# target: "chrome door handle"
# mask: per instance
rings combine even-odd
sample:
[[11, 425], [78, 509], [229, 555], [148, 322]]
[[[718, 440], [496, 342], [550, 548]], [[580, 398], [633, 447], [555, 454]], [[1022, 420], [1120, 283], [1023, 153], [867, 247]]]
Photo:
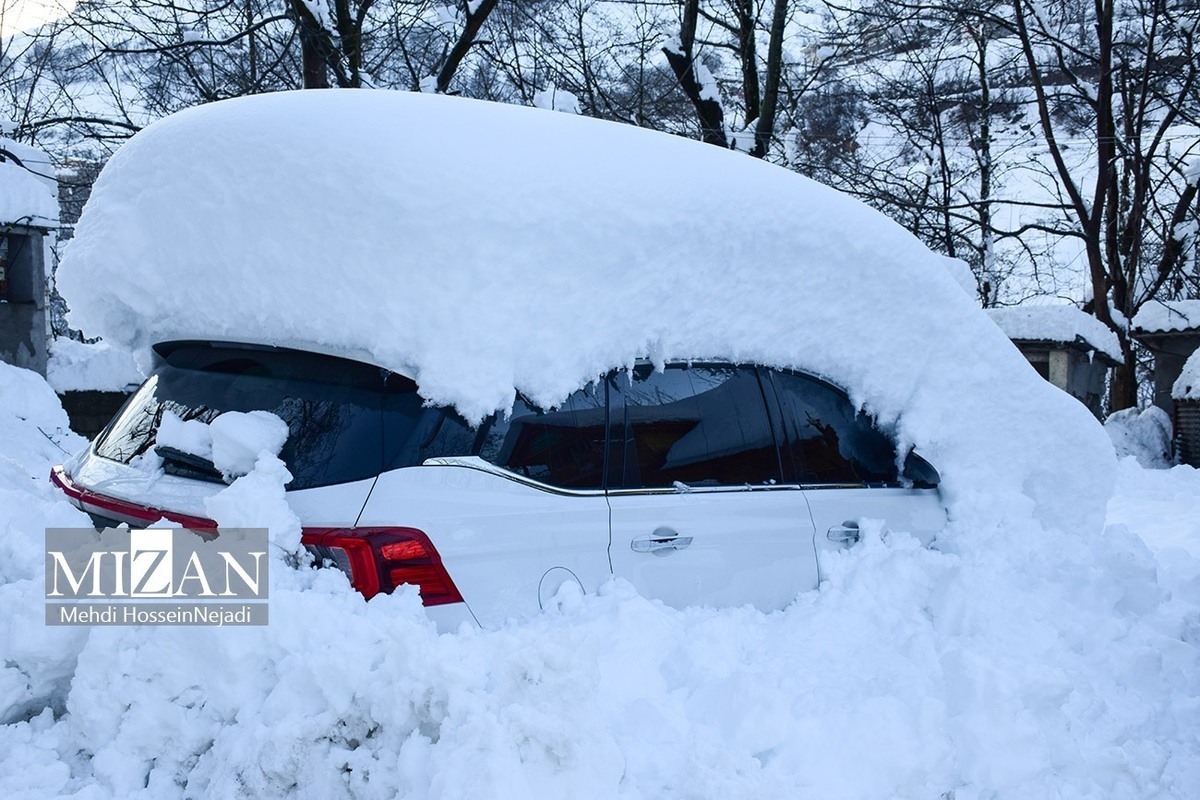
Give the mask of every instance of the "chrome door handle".
[[860, 540], [860, 532], [858, 522], [850, 521], [845, 521], [840, 525], [836, 525], [830, 528], [827, 533], [827, 538], [831, 541], [843, 544], [852, 545], [856, 543]]
[[631, 540], [631, 549], [636, 552], [651, 552], [671, 550], [681, 550], [689, 546], [694, 538], [690, 536], [680, 536], [675, 530], [665, 527], [660, 527], [651, 534], [637, 537]]

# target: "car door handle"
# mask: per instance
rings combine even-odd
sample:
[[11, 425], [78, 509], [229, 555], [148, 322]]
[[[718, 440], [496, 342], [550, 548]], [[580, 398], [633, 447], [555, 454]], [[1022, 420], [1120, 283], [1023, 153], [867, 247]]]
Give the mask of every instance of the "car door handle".
[[631, 540], [631, 549], [637, 552], [651, 552], [671, 550], [681, 550], [689, 546], [694, 538], [690, 536], [681, 536], [675, 531], [669, 528], [663, 527], [655, 530], [652, 534], [640, 536]]
[[845, 521], [840, 525], [836, 525], [828, 529], [827, 538], [831, 541], [843, 544], [853, 545], [859, 541], [860, 537], [859, 525], [853, 521]]

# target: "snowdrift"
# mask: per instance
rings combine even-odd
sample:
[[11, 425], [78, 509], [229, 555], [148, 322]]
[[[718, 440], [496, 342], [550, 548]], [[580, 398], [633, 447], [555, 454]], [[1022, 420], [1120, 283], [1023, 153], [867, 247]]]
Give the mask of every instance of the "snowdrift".
[[[438, 635], [412, 589], [363, 602], [338, 571], [272, 568], [271, 625], [260, 629], [195, 627], [63, 628], [44, 626], [41, 527], [88, 524], [44, 479], [61, 448], [79, 447], [51, 390], [35, 374], [0, 365], [0, 796], [18, 798], [423, 798], [802, 798], [870, 800], [887, 797], [1016, 800], [1063, 798], [1193, 799], [1200, 781], [1200, 472], [1186, 467], [1148, 472], [1126, 459], [1106, 536], [1078, 530], [1051, 537], [1021, 526], [964, 539], [961, 555], [923, 547], [912, 537], [865, 527], [863, 543], [830, 559], [827, 582], [780, 613], [764, 614], [749, 608], [673, 610], [645, 600], [619, 581], [590, 596], [561, 595], [553, 609], [495, 630]], [[277, 476], [246, 492], [242, 479], [218, 495], [261, 521], [283, 489]]]
[[[381, 91], [276, 93], [193, 108], [152, 125], [121, 148], [100, 176], [59, 272], [58, 284], [72, 308], [72, 324], [144, 355], [155, 341], [194, 336], [312, 347], [364, 358], [415, 377], [430, 401], [455, 405], [471, 420], [510, 405], [516, 389], [549, 406], [596, 376], [639, 358], [737, 358], [816, 372], [851, 390], [853, 398], [917, 447], [942, 471], [947, 499], [960, 519], [1015, 508], [1057, 528], [1080, 524], [1097, 530], [1116, 474], [1111, 444], [1082, 406], [1041, 380], [947, 273], [940, 258], [888, 218], [838, 191], [743, 155], [633, 127], [533, 109], [444, 97]], [[983, 491], [1014, 502], [961, 504]]]

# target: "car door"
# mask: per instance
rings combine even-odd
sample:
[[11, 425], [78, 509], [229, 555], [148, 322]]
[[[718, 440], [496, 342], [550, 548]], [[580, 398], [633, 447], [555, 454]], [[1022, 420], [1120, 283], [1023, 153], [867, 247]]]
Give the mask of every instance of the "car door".
[[498, 413], [483, 423], [464, 447], [458, 435], [441, 445], [448, 430], [460, 428], [458, 417], [446, 417], [442, 425], [416, 427], [408, 442], [396, 444], [396, 463], [405, 466], [385, 472], [379, 478], [358, 523], [359, 527], [398, 526], [418, 529], [429, 538], [466, 603], [480, 624], [491, 627], [510, 617], [533, 613], [549, 604], [562, 586], [574, 584], [584, 591], [595, 591], [610, 578], [608, 504], [602, 487], [608, 441], [606, 399], [603, 383], [592, 383], [569, 396], [555, 409], [540, 409], [519, 396], [508, 413]]
[[781, 452], [784, 479], [803, 488], [815, 531], [814, 545], [820, 561], [820, 554], [853, 546], [859, 539], [863, 519], [882, 521], [884, 530], [907, 531], [928, 544], [947, 521], [938, 490], [936, 472], [915, 455], [910, 456], [911, 479], [902, 481], [894, 441], [877, 427], [869, 416], [858, 412], [844, 392], [812, 376], [783, 370], [763, 369], [762, 374], [770, 408], [780, 421], [783, 433]]
[[730, 606], [752, 604], [766, 611], [786, 607], [802, 589], [817, 585], [812, 522], [801, 491], [782, 487], [779, 456], [756, 368], [723, 364], [670, 365], [658, 372], [647, 364], [609, 377], [611, 431], [618, 437], [609, 474], [611, 534], [610, 556], [613, 574], [632, 583], [641, 594], [675, 607], [695, 605]]

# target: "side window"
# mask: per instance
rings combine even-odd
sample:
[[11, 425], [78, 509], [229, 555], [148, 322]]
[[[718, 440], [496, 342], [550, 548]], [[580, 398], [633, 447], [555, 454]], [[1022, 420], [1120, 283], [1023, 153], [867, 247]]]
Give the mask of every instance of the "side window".
[[421, 397], [415, 393], [390, 392], [385, 396], [383, 410], [383, 461], [385, 470], [422, 464], [428, 458], [471, 455], [476, 433], [456, 411], [445, 407], [425, 406]]
[[857, 413], [845, 393], [809, 376], [771, 370], [771, 375], [782, 414], [785, 432], [784, 465], [788, 479], [803, 483], [893, 483], [898, 481], [895, 447], [890, 438], [878, 430], [868, 416]]
[[509, 417], [499, 413], [481, 427], [477, 443], [479, 456], [491, 463], [540, 482], [565, 488], [588, 489], [603, 488], [604, 480], [607, 412], [605, 384], [598, 381], [572, 394], [556, 409], [544, 412], [518, 396]]
[[693, 487], [733, 485], [762, 485], [779, 481], [779, 460], [755, 368], [726, 365], [668, 366], [664, 372], [656, 372], [648, 365], [614, 375], [610, 384], [611, 407], [614, 429], [622, 442], [614, 452], [620, 459], [619, 468], [614, 470], [614, 488], [648, 488], [669, 487], [678, 482]]

